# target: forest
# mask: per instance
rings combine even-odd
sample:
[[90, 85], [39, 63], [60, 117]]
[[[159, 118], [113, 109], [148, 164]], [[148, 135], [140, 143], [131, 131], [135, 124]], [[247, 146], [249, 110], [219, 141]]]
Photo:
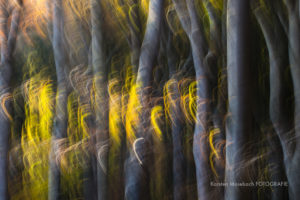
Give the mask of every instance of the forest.
[[300, 0], [0, 0], [0, 200], [82, 200], [242, 200], [296, 200], [300, 198], [300, 95]]

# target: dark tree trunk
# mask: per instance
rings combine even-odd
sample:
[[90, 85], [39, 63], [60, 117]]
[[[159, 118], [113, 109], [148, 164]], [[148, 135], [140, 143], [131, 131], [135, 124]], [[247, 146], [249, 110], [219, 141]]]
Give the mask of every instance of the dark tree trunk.
[[52, 44], [56, 69], [57, 87], [56, 103], [54, 125], [53, 125], [51, 149], [49, 165], [49, 185], [48, 198], [51, 200], [61, 199], [61, 187], [60, 154], [62, 153], [63, 147], [66, 141], [67, 134], [68, 118], [67, 103], [69, 91], [69, 83], [67, 73], [67, 56], [65, 46], [62, 44], [65, 44], [64, 35], [64, 21], [63, 6], [62, 0], [55, 0], [52, 7], [53, 11], [53, 27]]
[[[213, 127], [215, 132], [210, 133], [211, 142], [210, 144], [211, 148], [210, 157], [210, 162], [212, 166], [213, 172], [215, 176], [213, 181], [220, 182], [224, 182], [224, 178], [225, 168], [224, 164], [225, 160], [225, 156], [222, 151], [225, 146], [225, 126], [224, 120], [227, 110], [226, 105], [227, 99], [226, 64], [225, 60], [226, 54], [226, 46], [222, 41], [227, 39], [222, 37], [222, 29], [223, 27], [223, 32], [226, 32], [226, 25], [222, 27], [222, 18], [226, 22], [226, 4], [227, 3], [223, 2], [224, 5], [223, 8], [215, 8], [211, 1], [205, 0], [204, 3], [206, 7], [209, 17], [210, 26], [209, 31], [209, 51], [206, 56], [205, 61], [208, 66], [212, 84], [211, 87], [213, 92], [212, 93], [211, 101], [212, 105], [212, 117]], [[218, 190], [216, 190], [214, 195], [219, 195], [223, 196], [224, 191], [224, 187], [218, 187]], [[220, 143], [224, 144], [218, 148], [217, 147]]]
[[294, 119], [294, 134], [288, 138], [290, 140], [283, 149], [286, 149], [286, 164], [287, 176], [289, 183], [289, 199], [297, 199], [300, 195], [300, 191], [299, 187], [300, 183], [300, 173], [298, 168], [300, 161], [300, 107], [300, 67], [299, 69], [300, 61], [300, 37], [299, 39], [300, 32], [299, 1], [291, 0], [286, 0], [285, 2], [287, 7], [288, 13], [289, 24], [288, 28], [289, 48], [289, 55], [290, 67], [292, 76], [294, 91], [294, 100], [295, 104]]
[[[149, 181], [150, 179], [148, 170], [151, 163], [149, 162], [151, 153], [150, 145], [151, 141], [150, 132], [146, 131], [149, 126], [150, 112], [148, 104], [149, 98], [149, 88], [151, 85], [152, 73], [159, 47], [159, 36], [161, 28], [161, 23], [163, 15], [163, 10], [164, 0], [150, 0], [149, 7], [149, 14], [147, 22], [145, 35], [143, 41], [140, 53], [138, 74], [137, 75], [137, 84], [139, 88], [138, 95], [139, 100], [143, 108], [140, 119], [141, 120], [136, 134], [137, 140], [133, 143], [136, 154], [131, 149], [129, 159], [125, 165], [125, 199], [150, 199]], [[140, 157], [139, 159], [135, 156], [137, 155]]]
[[176, 200], [186, 199], [186, 162], [183, 145], [184, 145], [184, 119], [182, 119], [183, 114], [180, 103], [181, 103], [178, 79], [178, 76], [176, 68], [177, 62], [176, 55], [174, 51], [174, 46], [172, 45], [173, 39], [173, 34], [170, 32], [168, 36], [167, 53], [168, 64], [169, 70], [169, 80], [167, 84], [167, 90], [169, 109], [170, 121], [171, 125], [172, 145], [172, 155], [173, 161], [172, 159], [173, 181], [173, 199]]
[[[8, 171], [8, 161], [9, 141], [11, 130], [12, 111], [11, 90], [12, 68], [13, 54], [17, 37], [21, 8], [15, 7], [13, 9], [11, 14], [8, 10], [9, 1], [1, 1], [1, 23], [0, 27], [1, 37], [1, 58], [0, 81], [0, 98], [1, 102], [0, 113], [0, 130], [1, 134], [0, 139], [0, 178], [0, 199], [3, 200], [8, 199], [8, 185], [7, 181]], [[10, 14], [12, 15], [10, 27], [8, 27], [8, 19]]]
[[[193, 150], [194, 157], [196, 168], [198, 199], [203, 198], [205, 199], [222, 198], [222, 192], [217, 189], [210, 186], [210, 182], [215, 179], [209, 161], [210, 150], [208, 140], [209, 130], [212, 125], [211, 119], [212, 113], [211, 101], [212, 95], [212, 78], [217, 75], [210, 69], [206, 58], [214, 54], [208, 54], [208, 45], [204, 33], [204, 29], [202, 24], [198, 19], [195, 2], [192, 0], [187, 0], [185, 5], [182, 1], [173, 0], [177, 12], [181, 23], [188, 36], [191, 45], [196, 76], [197, 100], [196, 121], [194, 133]], [[213, 30], [216, 27], [212, 27], [212, 38], [217, 37], [217, 30]], [[216, 43], [211, 45], [214, 48], [219, 45], [217, 41], [215, 41]], [[211, 17], [215, 17], [211, 10], [210, 8]], [[213, 52], [216, 49], [212, 49]]]
[[[284, 29], [281, 25], [279, 20], [273, 12], [268, 16], [266, 12], [263, 8], [259, 7], [254, 9], [254, 13], [262, 30], [268, 48], [270, 68], [270, 103], [269, 108], [270, 118], [273, 124], [276, 134], [272, 135], [269, 140], [270, 140], [271, 149], [270, 156], [273, 168], [270, 172], [270, 180], [279, 182], [287, 180], [286, 179], [283, 156], [289, 154], [286, 148], [287, 142], [287, 133], [292, 130], [292, 122], [290, 119], [285, 97], [288, 95], [288, 89], [286, 86], [284, 79], [284, 73], [289, 63], [288, 60], [288, 45], [284, 31]], [[285, 187], [272, 187], [272, 199], [288, 199]], [[268, 7], [273, 3], [268, 1]], [[282, 152], [282, 147], [284, 148]]]
[[249, 1], [232, 0], [228, 0], [227, 9], [227, 55], [228, 87], [229, 109], [230, 119], [227, 124], [227, 133], [226, 138], [227, 142], [226, 149], [226, 163], [225, 180], [230, 185], [226, 187], [225, 194], [225, 199], [252, 199], [251, 187], [241, 187], [231, 186], [230, 183], [250, 182], [249, 171], [247, 160], [251, 154], [245, 144], [252, 142], [250, 140], [253, 133], [252, 129], [253, 125], [252, 120], [251, 103], [252, 103], [251, 84], [252, 80], [251, 75], [250, 54], [251, 55], [249, 40], [250, 41], [249, 33], [251, 32], [250, 23]]
[[96, 119], [95, 123], [96, 127], [95, 133], [96, 139], [96, 145], [97, 167], [97, 186], [98, 200], [106, 200], [108, 197], [107, 190], [108, 192], [108, 184], [107, 173], [108, 169], [109, 135], [108, 131], [109, 117], [109, 110], [108, 112], [109, 103], [107, 85], [108, 71], [106, 61], [104, 48], [103, 29], [103, 11], [102, 6], [99, 0], [91, 0], [91, 13], [92, 39], [91, 43], [92, 47], [92, 61], [94, 77], [95, 93], [95, 113]]

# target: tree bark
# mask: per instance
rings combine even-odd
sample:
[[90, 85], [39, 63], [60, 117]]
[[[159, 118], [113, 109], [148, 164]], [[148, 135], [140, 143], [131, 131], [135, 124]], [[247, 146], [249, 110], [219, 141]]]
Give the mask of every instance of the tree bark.
[[295, 104], [294, 119], [294, 134], [288, 138], [290, 142], [284, 147], [287, 151], [286, 158], [286, 163], [287, 176], [289, 183], [289, 199], [297, 199], [300, 195], [300, 190], [298, 186], [300, 183], [300, 173], [297, 166], [299, 166], [300, 160], [300, 125], [300, 67], [299, 69], [300, 61], [300, 38], [299, 40], [300, 31], [299, 6], [299, 1], [289, 0], [285, 0], [286, 5], [288, 12], [288, 16], [289, 22], [288, 27], [289, 49], [289, 55], [290, 67], [292, 76], [294, 91], [294, 100]]
[[196, 121], [194, 133], [193, 150], [194, 159], [195, 159], [197, 183], [198, 199], [202, 198], [206, 199], [221, 198], [220, 193], [215, 190], [217, 189], [210, 186], [210, 182], [214, 179], [212, 171], [210, 167], [208, 155], [210, 155], [210, 152], [208, 142], [208, 134], [211, 123], [212, 107], [211, 109], [212, 86], [212, 79], [213, 75], [208, 67], [207, 63], [205, 62], [205, 58], [208, 52], [208, 47], [204, 32], [203, 24], [199, 22], [195, 6], [194, 0], [187, 0], [186, 5], [182, 3], [182, 1], [173, 0], [175, 7], [184, 30], [187, 34], [191, 45], [196, 76], [197, 88], [197, 100]]
[[[288, 155], [287, 146], [288, 134], [286, 134], [292, 130], [292, 122], [290, 119], [287, 104], [285, 103], [288, 89], [284, 80], [284, 73], [289, 63], [288, 60], [288, 48], [284, 27], [281, 26], [280, 22], [275, 13], [272, 13], [268, 16], [266, 12], [262, 7], [255, 8], [254, 13], [262, 30], [268, 48], [270, 68], [270, 101], [269, 108], [270, 118], [277, 134], [272, 135], [270, 139], [271, 150], [270, 155], [273, 168], [270, 172], [270, 177], [271, 181], [286, 181], [286, 177], [285, 173], [283, 155]], [[284, 187], [272, 187], [272, 199], [283, 199], [288, 198]], [[268, 1], [268, 7], [273, 3]]]
[[53, 1], [52, 11], [53, 27], [52, 44], [54, 55], [55, 65], [56, 69], [57, 87], [55, 114], [52, 136], [52, 140], [50, 157], [49, 166], [49, 185], [48, 198], [51, 200], [61, 199], [61, 186], [60, 155], [62, 152], [65, 141], [66, 143], [68, 120], [68, 114], [67, 105], [68, 95], [70, 91], [68, 78], [67, 73], [68, 66], [67, 61], [67, 56], [65, 46], [62, 44], [65, 44], [64, 35], [64, 16], [62, 4], [62, 0]]
[[149, 170], [151, 150], [149, 146], [151, 142], [150, 136], [148, 131], [145, 131], [149, 125], [150, 116], [148, 103], [149, 99], [149, 88], [151, 85], [152, 73], [159, 47], [159, 36], [161, 29], [161, 23], [163, 15], [163, 10], [164, 0], [150, 0], [149, 7], [149, 13], [147, 21], [146, 29], [140, 53], [139, 65], [136, 84], [138, 85], [139, 89], [138, 94], [138, 98], [143, 109], [140, 119], [140, 123], [137, 129], [137, 140], [133, 143], [136, 154], [140, 156], [141, 164], [131, 149], [129, 159], [126, 163], [125, 170], [125, 199], [146, 199], [150, 198], [149, 177]]
[[169, 108], [170, 121], [171, 125], [172, 145], [172, 155], [173, 161], [172, 159], [173, 181], [173, 199], [176, 200], [186, 199], [186, 161], [184, 153], [184, 121], [182, 118], [183, 114], [181, 108], [180, 101], [181, 101], [180, 97], [180, 93], [178, 83], [178, 77], [176, 67], [177, 63], [176, 61], [176, 57], [172, 43], [173, 39], [173, 34], [169, 31], [168, 37], [167, 50], [167, 58], [169, 70], [169, 80], [166, 87], [167, 91]]
[[[0, 178], [0, 199], [3, 200], [8, 199], [8, 163], [9, 141], [10, 136], [11, 132], [12, 108], [11, 93], [12, 93], [11, 89], [12, 69], [13, 54], [15, 49], [15, 45], [17, 38], [19, 22], [20, 19], [21, 7], [16, 7], [23, 5], [18, 5], [13, 8], [12, 12], [13, 13], [8, 13], [8, 1], [2, 1], [0, 10], [1, 18], [1, 23], [0, 28], [1, 34], [0, 38], [1, 42], [1, 54], [0, 77], [0, 98], [1, 102], [0, 113], [0, 130], [1, 134], [0, 139]], [[10, 14], [12, 15], [11, 20], [10, 27], [8, 27], [8, 18]]]
[[249, 47], [250, 35], [250, 22], [249, 1], [232, 0], [228, 0], [227, 9], [227, 56], [228, 86], [229, 108], [230, 119], [227, 124], [226, 144], [226, 162], [225, 181], [230, 185], [225, 188], [225, 199], [252, 199], [251, 187], [239, 187], [231, 186], [230, 183], [250, 182], [249, 169], [246, 164], [247, 158], [251, 153], [247, 152], [246, 144], [250, 142], [253, 124], [252, 124], [251, 101], [252, 97], [251, 92], [251, 71], [250, 56], [251, 52]]
[[109, 135], [108, 122], [109, 114], [108, 108], [109, 106], [109, 102], [107, 86], [108, 71], [106, 63], [105, 53], [104, 49], [103, 26], [103, 10], [101, 2], [98, 0], [90, 0], [91, 8], [92, 43], [91, 41], [92, 48], [92, 61], [94, 77], [95, 101], [95, 110], [96, 122], [95, 120], [96, 128], [95, 132], [96, 138], [96, 145], [97, 167], [97, 186], [98, 200], [106, 200], [108, 197], [107, 190], [108, 192], [108, 184], [107, 173], [108, 169]]

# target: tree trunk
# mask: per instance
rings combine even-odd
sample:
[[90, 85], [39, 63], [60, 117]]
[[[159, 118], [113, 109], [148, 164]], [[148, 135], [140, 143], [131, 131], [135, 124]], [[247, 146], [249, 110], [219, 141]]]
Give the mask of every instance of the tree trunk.
[[64, 35], [64, 17], [62, 4], [62, 0], [54, 0], [53, 3], [53, 27], [52, 44], [56, 69], [57, 85], [57, 89], [55, 115], [54, 123], [53, 128], [51, 149], [49, 165], [49, 185], [48, 198], [51, 200], [61, 199], [61, 186], [60, 155], [62, 152], [64, 143], [66, 142], [67, 133], [68, 119], [67, 103], [69, 91], [69, 83], [66, 72], [67, 68], [67, 56], [65, 48], [63, 44], [65, 44]]
[[[1, 134], [0, 141], [0, 180], [0, 199], [3, 200], [8, 199], [8, 185], [7, 181], [8, 173], [8, 163], [9, 141], [11, 131], [12, 109], [12, 104], [11, 97], [12, 99], [11, 89], [12, 69], [13, 53], [15, 49], [15, 44], [17, 39], [18, 29], [20, 17], [21, 7], [13, 6], [12, 14], [8, 10], [9, 2], [3, 1], [0, 8], [1, 20], [0, 30], [1, 34], [1, 58], [0, 81], [0, 98], [2, 106], [0, 108], [0, 130]], [[10, 27], [8, 27], [8, 19], [10, 14], [12, 15], [11, 20]]]
[[221, 192], [216, 187], [214, 188], [210, 186], [210, 182], [214, 180], [214, 176], [211, 167], [210, 169], [209, 159], [210, 151], [208, 141], [209, 128], [213, 125], [211, 123], [212, 109], [211, 105], [212, 89], [212, 78], [215, 76], [205, 61], [206, 56], [208, 52], [208, 45], [204, 33], [204, 29], [202, 24], [198, 19], [197, 13], [194, 0], [186, 0], [186, 5], [181, 1], [173, 0], [175, 7], [184, 30], [187, 34], [191, 45], [196, 76], [197, 99], [196, 120], [193, 145], [193, 152], [196, 168], [198, 199], [202, 198], [206, 199], [221, 198], [222, 196]]
[[180, 97], [180, 93], [178, 83], [178, 78], [176, 72], [176, 65], [177, 65], [175, 52], [174, 51], [174, 47], [172, 44], [173, 39], [173, 35], [169, 30], [167, 49], [167, 55], [169, 71], [169, 80], [166, 87], [167, 91], [169, 108], [169, 112], [171, 125], [172, 145], [173, 153], [172, 157], [173, 159], [172, 163], [173, 177], [173, 199], [176, 200], [186, 199], [186, 162], [183, 145], [184, 145], [184, 119], [182, 119], [183, 114], [181, 108], [180, 101], [181, 101]]
[[[269, 108], [270, 118], [273, 124], [273, 126], [277, 135], [272, 135], [270, 139], [271, 150], [270, 155], [273, 168], [270, 172], [270, 180], [280, 182], [286, 179], [285, 175], [283, 155], [288, 155], [287, 147], [287, 133], [292, 130], [292, 122], [290, 119], [288, 110], [286, 103], [285, 104], [288, 89], [286, 86], [284, 79], [284, 74], [285, 70], [288, 65], [288, 52], [286, 36], [284, 32], [284, 28], [280, 25], [280, 21], [275, 14], [271, 12], [271, 16], [267, 16], [266, 11], [261, 8], [256, 8], [254, 13], [262, 30], [268, 48], [270, 68], [270, 103]], [[272, 187], [272, 199], [278, 199], [278, 200], [287, 198], [285, 188], [283, 187]], [[268, 2], [269, 7], [273, 2]], [[273, 20], [270, 23], [269, 20]]]
[[[149, 88], [151, 85], [151, 76], [159, 46], [159, 36], [161, 28], [161, 23], [163, 15], [163, 10], [164, 0], [150, 0], [149, 7], [149, 13], [147, 21], [146, 30], [140, 53], [139, 66], [136, 83], [139, 87], [138, 96], [140, 102], [143, 109], [140, 119], [140, 123], [137, 129], [137, 140], [133, 143], [136, 154], [130, 149], [130, 155], [125, 167], [125, 199], [146, 199], [150, 198], [149, 183], [150, 178], [148, 169], [151, 163], [149, 163], [151, 152], [149, 146], [151, 142], [150, 136], [148, 131], [144, 131], [149, 127], [150, 111], [148, 103], [149, 99]], [[135, 155], [139, 155], [141, 163], [139, 161]]]
[[250, 28], [250, 22], [249, 1], [232, 0], [228, 0], [227, 9], [227, 56], [228, 86], [229, 108], [230, 119], [227, 124], [226, 147], [226, 164], [225, 179], [229, 186], [226, 187], [225, 194], [225, 199], [252, 199], [251, 187], [238, 187], [230, 185], [230, 183], [239, 183], [243, 182], [247, 183], [251, 180], [249, 176], [249, 168], [246, 162], [251, 153], [247, 152], [246, 144], [250, 142], [253, 124], [252, 124], [251, 101], [252, 97], [251, 90], [251, 81], [252, 83], [251, 73], [250, 56], [251, 52], [249, 47], [250, 36], [249, 38]]
[[288, 11], [289, 25], [288, 35], [289, 41], [289, 58], [292, 77], [294, 90], [294, 100], [295, 104], [294, 119], [294, 135], [288, 139], [291, 141], [289, 145], [286, 145], [287, 153], [286, 164], [287, 176], [289, 183], [289, 199], [297, 199], [300, 195], [300, 190], [298, 186], [300, 185], [300, 173], [298, 168], [300, 161], [300, 125], [299, 127], [300, 121], [300, 67], [299, 69], [300, 61], [300, 37], [299, 39], [300, 31], [299, 6], [299, 1], [289, 0], [285, 0]]
[[94, 77], [95, 101], [95, 113], [96, 119], [95, 123], [96, 127], [95, 133], [96, 137], [96, 145], [97, 167], [97, 186], [98, 200], [106, 200], [108, 197], [107, 190], [108, 192], [108, 182], [107, 175], [109, 144], [108, 126], [109, 110], [108, 112], [109, 103], [107, 85], [108, 72], [106, 62], [104, 50], [103, 29], [103, 13], [102, 6], [99, 0], [91, 0], [91, 9], [92, 43], [91, 41], [92, 49], [92, 61]]

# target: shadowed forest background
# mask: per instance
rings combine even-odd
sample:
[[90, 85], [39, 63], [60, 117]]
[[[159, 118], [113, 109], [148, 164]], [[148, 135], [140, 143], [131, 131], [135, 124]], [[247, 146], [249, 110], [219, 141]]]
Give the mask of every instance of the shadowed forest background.
[[296, 200], [300, 197], [300, 0], [0, 0], [0, 200], [12, 199], [17, 200], [59, 199], [116, 200], [120, 199], [135, 200], [213, 200], [217, 199], [234, 200], [247, 199]]

